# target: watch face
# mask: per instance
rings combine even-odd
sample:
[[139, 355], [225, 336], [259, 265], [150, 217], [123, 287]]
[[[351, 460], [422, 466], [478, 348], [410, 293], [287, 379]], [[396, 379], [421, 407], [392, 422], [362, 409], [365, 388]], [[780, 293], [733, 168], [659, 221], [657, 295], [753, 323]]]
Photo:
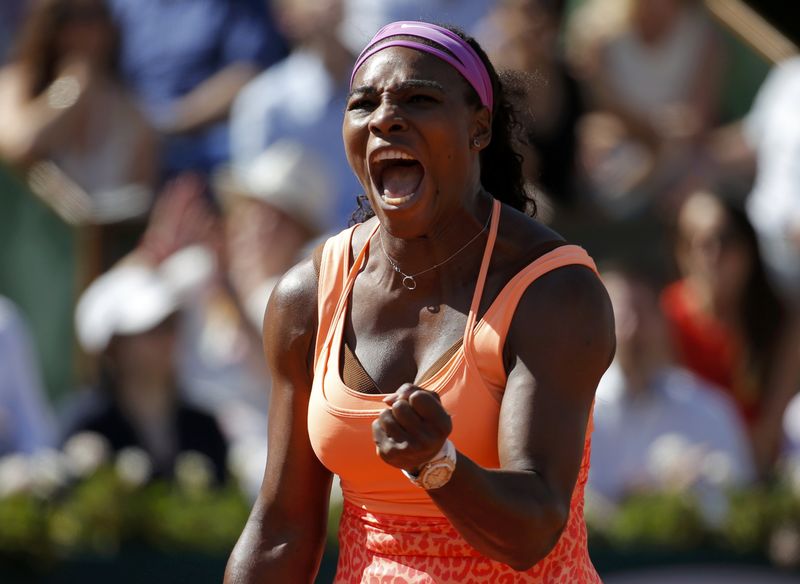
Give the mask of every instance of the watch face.
[[453, 473], [455, 465], [450, 459], [445, 459], [441, 461], [429, 464], [424, 470], [419, 479], [419, 481], [424, 489], [434, 489], [439, 488], [448, 482]]

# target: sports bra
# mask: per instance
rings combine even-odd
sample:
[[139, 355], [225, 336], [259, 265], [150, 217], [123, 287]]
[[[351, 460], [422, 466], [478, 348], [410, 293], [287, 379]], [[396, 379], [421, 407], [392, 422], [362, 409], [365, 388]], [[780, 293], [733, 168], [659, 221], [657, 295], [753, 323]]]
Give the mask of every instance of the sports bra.
[[[345, 501], [371, 512], [441, 518], [442, 514], [424, 490], [415, 487], [398, 469], [383, 462], [377, 454], [372, 438], [371, 423], [386, 406], [382, 401], [386, 394], [364, 393], [347, 386], [340, 377], [343, 336], [350, 295], [354, 282], [369, 255], [370, 242], [378, 227], [377, 221], [365, 245], [351, 263], [352, 237], [357, 225], [329, 239], [323, 248], [318, 287], [318, 326], [314, 357], [313, 380], [307, 419], [310, 442], [318, 458], [330, 471], [339, 476]], [[438, 370], [417, 385], [437, 393], [454, 422], [450, 438], [460, 452], [485, 468], [499, 468], [497, 437], [500, 408], [506, 380], [503, 350], [507, 333], [519, 300], [530, 284], [543, 274], [567, 265], [582, 265], [596, 272], [595, 264], [581, 247], [564, 245], [542, 255], [515, 275], [504, 287], [479, 321], [477, 315], [498, 230], [501, 204], [494, 200], [488, 237], [461, 344]], [[587, 436], [584, 458], [573, 497], [583, 498], [583, 486], [587, 478], [590, 426]]]

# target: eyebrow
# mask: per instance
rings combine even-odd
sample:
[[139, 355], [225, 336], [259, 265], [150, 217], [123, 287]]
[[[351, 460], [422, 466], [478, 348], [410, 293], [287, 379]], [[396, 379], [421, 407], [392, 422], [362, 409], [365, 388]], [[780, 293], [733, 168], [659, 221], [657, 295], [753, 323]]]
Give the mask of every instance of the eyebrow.
[[[393, 91], [401, 91], [414, 88], [425, 88], [437, 90], [443, 92], [445, 91], [445, 87], [438, 82], [430, 80], [416, 79], [412, 79], [400, 83], [393, 88]], [[373, 86], [359, 86], [350, 91], [347, 96], [347, 100], [351, 99], [354, 95], [376, 95], [380, 92]]]

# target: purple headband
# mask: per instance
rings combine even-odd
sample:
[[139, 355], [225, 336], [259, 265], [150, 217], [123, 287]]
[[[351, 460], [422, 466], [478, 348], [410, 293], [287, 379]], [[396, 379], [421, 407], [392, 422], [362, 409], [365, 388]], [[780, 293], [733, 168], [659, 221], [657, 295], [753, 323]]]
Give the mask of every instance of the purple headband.
[[[375, 53], [392, 46], [412, 48], [432, 54], [454, 67], [476, 91], [482, 104], [492, 111], [493, 101], [492, 85], [485, 65], [472, 47], [456, 34], [445, 28], [425, 22], [407, 21], [399, 21], [387, 25], [379, 30], [359, 56], [353, 68], [350, 81], [351, 89], [355, 74], [364, 62]], [[389, 37], [398, 35], [411, 36], [430, 40], [447, 49], [451, 54], [438, 48], [412, 40], [396, 39], [374, 47], [378, 42]]]

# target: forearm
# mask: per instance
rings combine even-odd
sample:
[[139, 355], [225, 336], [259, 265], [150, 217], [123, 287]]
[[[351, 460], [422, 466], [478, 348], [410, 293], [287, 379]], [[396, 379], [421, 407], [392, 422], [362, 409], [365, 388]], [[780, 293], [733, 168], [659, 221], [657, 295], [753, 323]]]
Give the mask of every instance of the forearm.
[[172, 133], [183, 133], [192, 131], [226, 118], [229, 113], [232, 102], [241, 89], [257, 72], [252, 65], [244, 63], [235, 63], [225, 68], [203, 82], [177, 102], [172, 123], [166, 130]]
[[484, 469], [459, 452], [455, 471], [449, 482], [441, 488], [428, 491], [429, 495], [467, 542], [484, 555], [520, 570], [527, 569], [545, 557], [556, 543], [565, 524], [569, 510], [560, 504], [541, 476], [532, 471], [492, 470]]
[[324, 548], [325, 534], [324, 523], [309, 530], [300, 529], [297, 525], [287, 525], [281, 528], [266, 525], [258, 519], [251, 516], [230, 557], [225, 571], [224, 584], [264, 584], [270, 582], [313, 582], [316, 576]]

